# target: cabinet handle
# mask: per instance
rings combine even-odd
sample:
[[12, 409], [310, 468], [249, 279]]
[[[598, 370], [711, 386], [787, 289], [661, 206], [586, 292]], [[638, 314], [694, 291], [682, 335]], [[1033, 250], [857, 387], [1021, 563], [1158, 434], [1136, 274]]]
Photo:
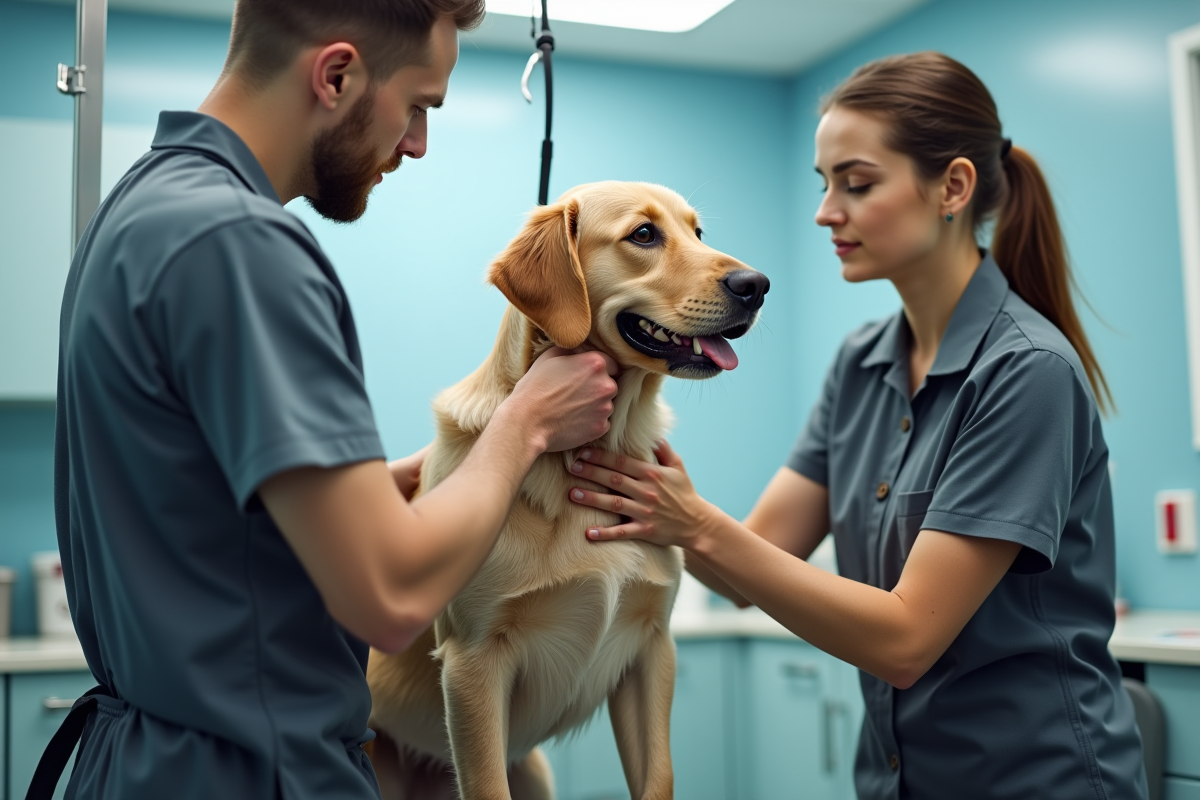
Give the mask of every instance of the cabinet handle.
[[818, 667], [812, 663], [805, 662], [803, 663], [785, 663], [781, 665], [781, 669], [785, 677], [791, 678], [814, 679], [819, 677], [820, 671]]
[[836, 735], [834, 717], [844, 711], [843, 705], [839, 701], [826, 699], [823, 704], [822, 735], [823, 764], [825, 771], [832, 774], [837, 770]]
[[70, 709], [74, 706], [76, 700], [56, 697], [46, 697], [43, 701], [44, 708], [48, 711]]

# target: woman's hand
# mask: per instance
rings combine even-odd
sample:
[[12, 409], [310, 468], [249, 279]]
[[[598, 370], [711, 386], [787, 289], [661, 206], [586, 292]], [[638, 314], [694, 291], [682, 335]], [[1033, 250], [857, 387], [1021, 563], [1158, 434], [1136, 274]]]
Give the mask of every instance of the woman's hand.
[[629, 517], [630, 521], [616, 526], [587, 529], [587, 538], [599, 541], [631, 538], [642, 539], [662, 546], [673, 545], [687, 548], [697, 540], [714, 514], [719, 512], [697, 494], [686, 472], [682, 461], [664, 440], [654, 451], [656, 464], [592, 448], [583, 450], [571, 469], [573, 474], [610, 488], [620, 494], [605, 494], [581, 488], [572, 488], [568, 495], [573, 502]]
[[398, 489], [406, 501], [411, 502], [414, 494], [419, 486], [421, 469], [425, 460], [433, 445], [431, 443], [412, 455], [390, 462], [388, 468]]

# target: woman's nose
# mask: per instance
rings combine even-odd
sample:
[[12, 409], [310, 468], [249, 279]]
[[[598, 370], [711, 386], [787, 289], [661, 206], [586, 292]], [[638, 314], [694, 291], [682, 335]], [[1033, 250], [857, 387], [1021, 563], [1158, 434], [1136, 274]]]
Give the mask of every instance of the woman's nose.
[[815, 221], [817, 225], [827, 227], [845, 223], [845, 214], [839, 209], [825, 196], [822, 201], [817, 210], [815, 217]]

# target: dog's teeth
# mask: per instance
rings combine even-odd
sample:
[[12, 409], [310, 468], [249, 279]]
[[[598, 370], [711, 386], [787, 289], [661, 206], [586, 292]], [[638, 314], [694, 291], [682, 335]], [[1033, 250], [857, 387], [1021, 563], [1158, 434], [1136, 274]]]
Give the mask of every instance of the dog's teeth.
[[644, 319], [640, 319], [638, 324], [643, 330], [650, 331], [651, 327], [650, 323]]
[[700, 337], [695, 337], [692, 341], [693, 350], [696, 355], [702, 355], [703, 353], [699, 338]]
[[653, 332], [653, 336], [658, 340], [664, 342], [670, 341], [670, 337], [661, 329], [655, 328]]
[[684, 345], [680, 338], [677, 334], [672, 334], [670, 338], [676, 345]]

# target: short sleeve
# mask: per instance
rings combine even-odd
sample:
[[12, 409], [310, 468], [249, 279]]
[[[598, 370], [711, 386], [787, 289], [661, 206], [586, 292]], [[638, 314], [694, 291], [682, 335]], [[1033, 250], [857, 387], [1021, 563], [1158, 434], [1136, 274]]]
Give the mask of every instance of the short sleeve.
[[842, 352], [838, 356], [827, 372], [820, 395], [810, 414], [807, 422], [796, 441], [786, 463], [787, 467], [823, 486], [828, 486], [828, 455], [829, 429], [841, 373]]
[[343, 292], [319, 265], [315, 245], [280, 224], [253, 218], [214, 230], [190, 245], [165, 268], [150, 300], [152, 336], [159, 348], [168, 380], [196, 421], [228, 481], [240, 508], [244, 507], [264, 479], [300, 465], [328, 467], [384, 457], [360, 368], [354, 363], [347, 337], [355, 335]]
[[1032, 574], [1050, 569], [1055, 561], [1062, 532], [1066, 526], [1074, 490], [1081, 480], [1090, 451], [1095, 407], [1074, 368], [1059, 355], [1042, 349], [1012, 353], [974, 384], [971, 399], [934, 490], [922, 528], [1017, 542], [1025, 546], [1012, 570]]

